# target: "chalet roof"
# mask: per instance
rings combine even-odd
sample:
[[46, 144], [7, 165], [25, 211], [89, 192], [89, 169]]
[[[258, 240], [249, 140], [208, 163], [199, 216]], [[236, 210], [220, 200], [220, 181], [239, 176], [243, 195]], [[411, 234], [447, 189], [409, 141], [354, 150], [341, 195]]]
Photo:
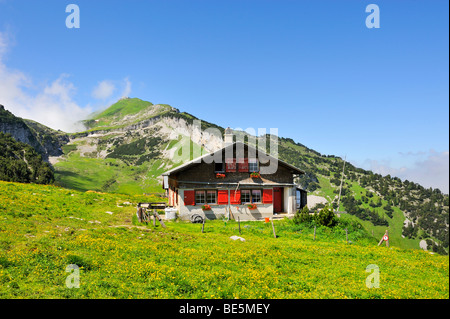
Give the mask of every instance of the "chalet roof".
[[214, 152], [211, 152], [202, 156], [185, 163], [177, 167], [163, 173], [162, 176], [169, 176], [170, 174], [179, 172], [201, 163], [204, 158], [213, 156], [224, 151], [225, 149], [234, 147], [234, 145], [241, 144], [245, 146], [254, 150], [256, 155], [256, 151], [262, 152], [271, 160], [276, 160], [280, 164], [292, 170], [296, 174], [305, 174], [305, 172], [294, 166], [279, 159], [277, 159], [270, 155], [247, 144], [248, 143], [243, 143], [238, 141], [233, 143], [218, 150]]

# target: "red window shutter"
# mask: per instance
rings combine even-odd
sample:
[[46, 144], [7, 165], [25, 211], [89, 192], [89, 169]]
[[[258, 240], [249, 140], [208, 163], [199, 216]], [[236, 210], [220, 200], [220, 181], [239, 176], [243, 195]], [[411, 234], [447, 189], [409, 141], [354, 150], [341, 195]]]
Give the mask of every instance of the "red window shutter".
[[190, 205], [194, 206], [195, 204], [195, 192], [192, 190], [185, 190], [184, 193], [184, 202], [185, 206], [189, 206]]
[[273, 201], [273, 194], [272, 189], [263, 189], [263, 203], [268, 204], [272, 203]]
[[234, 205], [238, 204], [237, 205], [241, 204], [241, 197], [240, 190], [234, 191], [236, 190], [230, 190], [230, 204]]
[[218, 204], [228, 204], [228, 190], [218, 190]]
[[238, 163], [239, 167], [238, 171], [241, 172], [247, 172], [249, 171], [248, 158], [244, 158], [243, 160], [242, 158], [243, 162]]
[[236, 160], [235, 158], [233, 159], [227, 159], [226, 162], [226, 172], [236, 172]]

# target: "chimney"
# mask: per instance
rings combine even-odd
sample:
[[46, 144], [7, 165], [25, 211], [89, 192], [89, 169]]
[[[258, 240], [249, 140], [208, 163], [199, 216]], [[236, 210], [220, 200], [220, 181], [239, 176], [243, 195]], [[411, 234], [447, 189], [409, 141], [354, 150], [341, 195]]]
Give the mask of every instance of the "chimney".
[[224, 147], [228, 147], [226, 146], [233, 144], [233, 136], [234, 136], [232, 131], [230, 127], [228, 127], [225, 129], [224, 136]]

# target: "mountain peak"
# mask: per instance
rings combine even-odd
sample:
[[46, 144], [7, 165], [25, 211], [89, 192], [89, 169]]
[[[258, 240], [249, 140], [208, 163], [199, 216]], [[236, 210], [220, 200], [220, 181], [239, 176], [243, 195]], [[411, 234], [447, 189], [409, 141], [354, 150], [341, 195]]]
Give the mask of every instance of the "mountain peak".
[[138, 98], [131, 98], [128, 97], [120, 99], [105, 110], [93, 117], [93, 119], [98, 119], [106, 117], [119, 116], [124, 116], [130, 114], [134, 114], [141, 111], [146, 108], [153, 106], [153, 103], [146, 101], [144, 101]]
[[154, 104], [148, 101], [145, 101], [138, 98], [123, 97], [106, 109], [98, 113], [92, 114], [89, 120], [84, 121], [84, 123], [88, 129], [105, 129], [133, 124], [143, 120], [147, 119], [172, 111], [177, 111], [174, 108], [166, 104]]

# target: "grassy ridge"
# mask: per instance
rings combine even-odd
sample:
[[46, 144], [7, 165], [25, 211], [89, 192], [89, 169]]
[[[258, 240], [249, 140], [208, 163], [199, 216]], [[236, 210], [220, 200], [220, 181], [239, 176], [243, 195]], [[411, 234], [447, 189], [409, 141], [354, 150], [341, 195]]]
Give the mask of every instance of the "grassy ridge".
[[[384, 234], [386, 229], [389, 231], [390, 243], [396, 246], [403, 248], [407, 248], [418, 249], [420, 240], [418, 238], [410, 239], [401, 237], [403, 224], [405, 220], [405, 216], [399, 208], [395, 207], [392, 209], [394, 210], [392, 218], [387, 215], [384, 211], [383, 208], [379, 207], [374, 209], [378, 214], [389, 222], [389, 227], [379, 226], [375, 226], [371, 223], [367, 221], [361, 221], [367, 231], [371, 232], [373, 229], [374, 236], [377, 238], [381, 238]], [[362, 195], [367, 191], [357, 183], [352, 181], [350, 189], [354, 192], [355, 199], [361, 199]], [[387, 204], [386, 200], [380, 198], [376, 194], [372, 197], [377, 200], [380, 199], [383, 206]], [[361, 205], [365, 208], [370, 208], [369, 204], [364, 203]]]
[[93, 119], [99, 119], [104, 117], [119, 116], [124, 116], [130, 114], [135, 114], [149, 106], [154, 105], [150, 102], [145, 101], [135, 98], [131, 98], [129, 99], [124, 99], [120, 100], [101, 113], [93, 117]]
[[[376, 238], [381, 239], [387, 229], [389, 232], [390, 244], [402, 248], [418, 249], [419, 245], [420, 239], [416, 238], [412, 239], [402, 237], [402, 231], [403, 223], [405, 220], [405, 216], [399, 208], [393, 206], [393, 217], [391, 218], [384, 212], [383, 208], [379, 207], [374, 209], [378, 214], [389, 222], [389, 226], [375, 226], [369, 221], [363, 220], [352, 215], [347, 215], [347, 218], [360, 222], [368, 232]], [[318, 177], [320, 188], [312, 194], [323, 196], [331, 203], [337, 195], [334, 193], [335, 187], [331, 185], [330, 181], [328, 178], [319, 175]], [[349, 181], [350, 187], [352, 194], [356, 200], [360, 200], [363, 195], [368, 191], [365, 188], [361, 187], [358, 183]], [[387, 201], [374, 194], [372, 199], [376, 200], [380, 199], [383, 205], [387, 205]], [[370, 207], [368, 203], [364, 203], [361, 206], [365, 209]], [[340, 211], [345, 211], [345, 207], [340, 202]]]
[[[0, 182], [0, 298], [449, 298], [449, 259], [443, 256], [434, 255], [421, 251], [379, 246], [373, 238], [367, 237], [361, 229], [352, 228], [349, 234], [352, 244], [346, 244], [343, 229], [318, 228], [316, 241], [310, 229], [301, 225], [295, 226], [285, 220], [275, 222], [278, 238], [273, 238], [271, 226], [262, 222], [241, 223], [242, 236], [246, 241], [233, 241], [228, 237], [239, 234], [237, 222], [207, 221], [204, 234], [200, 232], [201, 225], [181, 222], [167, 222], [168, 228], [139, 225], [135, 220], [135, 202], [156, 200], [150, 197], [75, 191], [56, 187]], [[80, 288], [66, 289], [65, 282], [68, 275], [65, 269], [71, 262], [81, 266]], [[368, 275], [365, 267], [374, 263], [380, 267], [380, 288], [366, 288], [365, 281]]]
[[[164, 104], [160, 104], [154, 105], [153, 103], [136, 98], [123, 98], [105, 110], [99, 113], [95, 113], [90, 116], [91, 117], [83, 122], [86, 127], [88, 132], [118, 129], [125, 126], [138, 123], [143, 120], [162, 115], [172, 111], [173, 109], [170, 105]], [[72, 136], [76, 136], [84, 132], [71, 134]], [[132, 119], [128, 118], [130, 115]]]

